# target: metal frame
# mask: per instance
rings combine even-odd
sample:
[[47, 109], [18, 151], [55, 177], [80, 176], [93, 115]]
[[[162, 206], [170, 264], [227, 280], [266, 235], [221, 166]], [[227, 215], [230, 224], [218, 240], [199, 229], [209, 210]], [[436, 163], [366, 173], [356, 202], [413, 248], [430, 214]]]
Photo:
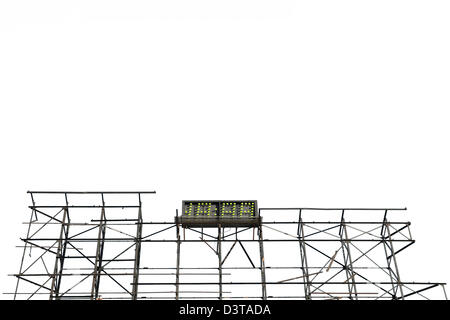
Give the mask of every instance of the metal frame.
[[[263, 218], [277, 212], [276, 219], [269, 221], [262, 220], [257, 226], [239, 226], [227, 228], [221, 225], [211, 228], [183, 226], [178, 217], [178, 209], [174, 221], [144, 221], [142, 195], [156, 193], [152, 191], [116, 192], [82, 192], [30, 191], [31, 211], [23, 246], [23, 252], [14, 292], [9, 293], [16, 299], [137, 299], [347, 299], [447, 299], [444, 282], [405, 282], [400, 279], [398, 255], [414, 243], [410, 230], [410, 222], [388, 220], [391, 214], [404, 212], [407, 208], [258, 208], [258, 214]], [[176, 245], [172, 255], [167, 248], [165, 255], [175, 257], [175, 265], [159, 266], [140, 266], [143, 262], [141, 255], [150, 247]], [[278, 264], [266, 261], [265, 246], [274, 244], [283, 250], [291, 245], [298, 246], [295, 252], [286, 255], [297, 264]], [[201, 259], [194, 265], [182, 266], [190, 260], [181, 258], [189, 245], [206, 250], [205, 261], [212, 252], [216, 265], [199, 266]], [[37, 204], [36, 197], [40, 195], [53, 195], [65, 199], [61, 204]], [[128, 194], [135, 199], [135, 203], [108, 202], [105, 198]], [[73, 201], [74, 196], [98, 197], [99, 203], [87, 205]], [[259, 274], [259, 280], [251, 277], [236, 281], [226, 280], [230, 275], [238, 277], [246, 272]], [[248, 288], [258, 288], [259, 292], [249, 289], [253, 294], [235, 294], [234, 289], [240, 292]], [[238, 254], [240, 264], [231, 264], [230, 259]], [[326, 212], [333, 220], [321, 219]], [[286, 219], [285, 216], [295, 214], [296, 219]], [[119, 219], [114, 210], [123, 210]], [[150, 261], [156, 261], [158, 257], [152, 256]], [[39, 253], [32, 258], [31, 251]], [[195, 280], [182, 280], [193, 276]], [[90, 282], [90, 287], [80, 288]], [[259, 263], [253, 262], [257, 255]], [[53, 262], [52, 272], [48, 267]]]

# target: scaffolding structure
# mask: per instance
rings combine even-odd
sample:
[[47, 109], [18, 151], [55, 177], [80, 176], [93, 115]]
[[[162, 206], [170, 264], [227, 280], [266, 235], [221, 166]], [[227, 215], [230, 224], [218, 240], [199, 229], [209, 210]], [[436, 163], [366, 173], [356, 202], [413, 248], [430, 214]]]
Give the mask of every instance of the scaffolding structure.
[[26, 235], [22, 240], [22, 256], [19, 272], [15, 274], [17, 282], [13, 295], [14, 299], [90, 299], [270, 299], [348, 299], [353, 300], [446, 299], [445, 283], [405, 281], [400, 276], [398, 256], [414, 243], [410, 229], [410, 222], [393, 220], [391, 216], [401, 216], [407, 208], [258, 208], [258, 223], [250, 225], [228, 224], [222, 225], [218, 216], [217, 223], [186, 224], [177, 210], [173, 221], [144, 221], [143, 203], [145, 196], [155, 191], [112, 192], [30, 191], [31, 203]]

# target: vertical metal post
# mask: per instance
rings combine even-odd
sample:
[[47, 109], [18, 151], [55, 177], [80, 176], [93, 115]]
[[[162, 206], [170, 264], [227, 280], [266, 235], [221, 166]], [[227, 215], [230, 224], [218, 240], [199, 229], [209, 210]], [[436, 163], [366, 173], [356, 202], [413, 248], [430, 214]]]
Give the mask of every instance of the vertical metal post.
[[[99, 295], [99, 287], [102, 269], [102, 261], [104, 245], [105, 241], [106, 225], [105, 210], [104, 205], [102, 208], [100, 221], [99, 222], [99, 229], [97, 241], [96, 257], [95, 262], [94, 268], [92, 285], [91, 294], [91, 300], [98, 299]], [[103, 193], [102, 196], [103, 198]]]
[[221, 240], [222, 236], [221, 231], [221, 226], [219, 223], [218, 230], [218, 235], [217, 250], [219, 266], [218, 268], [219, 276], [219, 300], [222, 300], [223, 296], [222, 283], [222, 261], [221, 244]]
[[390, 264], [390, 260], [388, 250], [390, 251], [389, 245], [387, 244], [385, 234], [385, 229], [387, 222], [387, 216], [388, 210], [385, 210], [382, 227], [381, 230], [381, 234], [383, 246], [385, 253], [387, 264], [388, 273], [389, 275], [392, 287], [392, 297], [395, 301], [397, 298], [397, 286], [395, 285], [396, 281], [396, 279]]
[[353, 270], [353, 264], [351, 255], [350, 244], [348, 237], [347, 228], [345, 222], [344, 216], [345, 210], [342, 210], [341, 222], [340, 226], [339, 235], [340, 235], [341, 247], [343, 255], [343, 267], [345, 270], [347, 278], [345, 282], [347, 283], [348, 287], [349, 295], [349, 299], [353, 300], [354, 299], [358, 300], [357, 288], [356, 287], [355, 274]]
[[52, 280], [51, 289], [49, 297], [49, 300], [54, 300], [55, 297], [54, 297], [57, 280], [57, 275], [59, 272], [59, 262], [64, 259], [62, 253], [62, 240], [64, 233], [64, 226], [67, 210], [68, 209], [64, 208], [63, 220], [62, 220], [59, 238], [58, 239], [58, 247], [56, 253], [54, 269], [52, 275], [51, 274]]
[[52, 275], [53, 279], [52, 280], [50, 296], [50, 300], [59, 299], [59, 293], [62, 276], [64, 265], [64, 259], [66, 255], [66, 251], [69, 234], [69, 230], [70, 220], [68, 212], [68, 208], [67, 207], [62, 210], [64, 210], [59, 239], [58, 242], [58, 247], [56, 256], [55, 261], [54, 270]]
[[441, 284], [444, 294], [445, 301], [446, 300], [448, 300], [446, 291], [445, 286], [444, 284]]
[[311, 300], [311, 292], [309, 274], [307, 258], [306, 251], [305, 239], [304, 228], [302, 219], [301, 215], [302, 211], [300, 208], [299, 213], [299, 217], [297, 235], [298, 233], [299, 243], [300, 255], [301, 263], [302, 277], [304, 280], [304, 287], [305, 299], [307, 300]]
[[263, 236], [261, 223], [258, 227], [259, 242], [260, 254], [260, 266], [261, 274], [262, 294], [262, 299], [265, 300], [267, 299], [266, 278], [265, 273], [265, 262], [263, 244]]
[[135, 243], [135, 257], [134, 262], [133, 281], [132, 296], [132, 300], [136, 300], [138, 295], [139, 280], [140, 264], [141, 247], [142, 233], [142, 225], [143, 221], [142, 216], [142, 206], [141, 197], [139, 193], [138, 195], [139, 199], [138, 218], [137, 225], [137, 229]]
[[[36, 215], [35, 210], [36, 209], [32, 209], [31, 211], [30, 218], [28, 225], [26, 237], [28, 239], [30, 235], [31, 227], [33, 220], [33, 214]], [[19, 271], [19, 275], [23, 274], [22, 273], [25, 256], [25, 255], [27, 248], [27, 242], [25, 242], [20, 265]], [[20, 276], [18, 276], [14, 293], [14, 298], [12, 299], [16, 300], [17, 295], [19, 286], [20, 278]], [[35, 202], [34, 200], [33, 193], [30, 193], [31, 198], [33, 207], [35, 206]]]
[[180, 264], [180, 248], [181, 244], [180, 233], [180, 227], [178, 217], [178, 208], [176, 211], [176, 231], [177, 245], [177, 249], [176, 268], [176, 300], [180, 299], [179, 298], [179, 284]]
[[[398, 300], [397, 294], [399, 290], [400, 293], [400, 299], [404, 300], [404, 296], [402, 284], [400, 277], [399, 270], [395, 254], [395, 250], [393, 244], [391, 236], [390, 227], [389, 223], [385, 217], [383, 224], [384, 225], [383, 236], [382, 236], [386, 254], [387, 264], [389, 272], [393, 286], [393, 298]], [[392, 263], [393, 261], [394, 271], [392, 268]], [[387, 237], [386, 235], [387, 232]]]

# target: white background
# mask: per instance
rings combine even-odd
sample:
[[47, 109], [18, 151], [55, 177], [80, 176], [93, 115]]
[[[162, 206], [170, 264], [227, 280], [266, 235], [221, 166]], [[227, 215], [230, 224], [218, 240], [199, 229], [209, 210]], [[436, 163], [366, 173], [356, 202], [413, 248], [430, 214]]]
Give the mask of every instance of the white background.
[[6, 275], [18, 270], [20, 251], [14, 248], [25, 231], [22, 223], [29, 215], [27, 190], [157, 190], [155, 205], [170, 221], [183, 199], [258, 199], [261, 206], [372, 207], [409, 207], [405, 220], [412, 220], [412, 230], [417, 243], [402, 253], [401, 268], [402, 280], [431, 281], [450, 281], [448, 248], [450, 175], [449, 128], [450, 76], [450, 3], [446, 1], [292, 1], [285, 0], [99, 1], [18, 1], [0, 1], [0, 166], [1, 236], [0, 290], [5, 293], [14, 287], [14, 279]]

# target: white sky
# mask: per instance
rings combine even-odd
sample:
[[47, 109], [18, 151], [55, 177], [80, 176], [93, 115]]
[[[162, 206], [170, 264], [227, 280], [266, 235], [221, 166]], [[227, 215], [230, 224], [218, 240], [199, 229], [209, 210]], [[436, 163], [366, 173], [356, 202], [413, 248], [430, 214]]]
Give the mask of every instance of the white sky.
[[207, 1], [16, 1], [0, 1], [0, 193], [2, 222], [0, 226], [1, 259], [0, 268], [0, 288], [3, 293], [13, 288], [14, 280], [6, 274], [17, 272], [20, 252], [14, 248], [25, 231], [22, 223], [28, 215], [26, 190], [40, 190], [156, 190], [155, 205], [170, 221], [183, 199], [258, 199], [261, 206], [372, 207], [408, 207], [408, 215], [417, 243], [403, 253], [400, 261], [403, 280], [450, 281], [448, 246], [450, 175], [449, 127], [450, 79], [450, 3], [446, 1], [251, 1], [247, 0]]

